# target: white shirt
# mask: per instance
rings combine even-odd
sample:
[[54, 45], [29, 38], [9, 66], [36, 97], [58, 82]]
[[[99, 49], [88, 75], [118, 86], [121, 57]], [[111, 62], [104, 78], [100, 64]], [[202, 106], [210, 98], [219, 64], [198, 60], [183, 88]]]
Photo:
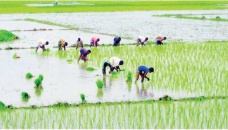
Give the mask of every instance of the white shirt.
[[142, 41], [140, 42], [144, 42], [146, 38], [147, 37], [141, 36], [137, 37]]
[[122, 60], [117, 57], [112, 57], [111, 56], [110, 61], [111, 66], [115, 67], [119, 66], [119, 62]]
[[46, 45], [46, 40], [42, 39], [41, 38], [38, 42], [38, 45], [41, 46]]

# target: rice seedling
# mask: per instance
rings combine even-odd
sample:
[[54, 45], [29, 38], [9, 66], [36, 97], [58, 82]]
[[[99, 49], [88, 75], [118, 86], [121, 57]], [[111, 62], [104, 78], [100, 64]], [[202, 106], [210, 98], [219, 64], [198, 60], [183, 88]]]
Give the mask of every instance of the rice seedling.
[[4, 103], [1, 101], [0, 102], [0, 109], [2, 109], [6, 107]]
[[98, 88], [98, 89], [102, 89], [104, 85], [103, 81], [102, 80], [98, 80], [97, 79], [96, 84]]
[[22, 99], [23, 101], [27, 101], [30, 97], [30, 96], [27, 92], [23, 92], [21, 93]]
[[89, 71], [93, 71], [96, 70], [92, 67], [87, 67], [86, 70]]
[[30, 79], [34, 76], [32, 74], [28, 72], [26, 75], [26, 79]]
[[13, 56], [14, 59], [17, 59], [21, 57], [19, 56], [15, 53]]
[[42, 81], [43, 81], [43, 75], [41, 73], [38, 78]]
[[132, 74], [133, 73], [129, 72], [128, 71], [127, 78], [126, 82], [132, 82]]
[[80, 97], [82, 101], [82, 103], [85, 103], [86, 101], [85, 99], [85, 95], [84, 94], [80, 94]]
[[34, 80], [35, 86], [35, 88], [42, 88], [42, 82], [41, 78], [38, 77], [38, 78]]
[[17, 36], [10, 32], [6, 30], [0, 30], [0, 42], [4, 42], [11, 41], [17, 39], [19, 39], [18, 36]]

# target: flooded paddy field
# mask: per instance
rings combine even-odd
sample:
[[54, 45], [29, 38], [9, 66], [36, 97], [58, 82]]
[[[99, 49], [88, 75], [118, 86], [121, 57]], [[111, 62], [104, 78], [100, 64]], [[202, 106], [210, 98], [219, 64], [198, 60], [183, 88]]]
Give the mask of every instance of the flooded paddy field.
[[[69, 64], [66, 59], [60, 59], [56, 57], [52, 57], [56, 52], [50, 52], [49, 56], [37, 56], [33, 50], [13, 50], [9, 51], [0, 51], [1, 68], [0, 78], [2, 79], [0, 87], [1, 91], [0, 97], [1, 101], [8, 105], [19, 106], [27, 106], [36, 105], [40, 106], [45, 105], [50, 105], [58, 102], [79, 103], [81, 102], [80, 95], [82, 93], [86, 95], [87, 102], [105, 102], [128, 101], [132, 100], [133, 101], [151, 99], [157, 99], [167, 94], [173, 98], [188, 97], [193, 95], [182, 92], [177, 92], [170, 90], [165, 90], [155, 89], [148, 84], [139, 84], [136, 86], [133, 84], [127, 85], [126, 80], [124, 73], [120, 73], [117, 78], [113, 78], [112, 76], [102, 77], [101, 73], [101, 69], [97, 67], [95, 71], [91, 72], [86, 71], [86, 64], [77, 64], [76, 60], [77, 58], [73, 56], [73, 62]], [[44, 80], [42, 84], [43, 88], [42, 92], [38, 92], [34, 87], [35, 86], [34, 81], [39, 74], [41, 74], [44, 76]], [[100, 78], [105, 84], [104, 88], [102, 93], [99, 92], [95, 82]], [[28, 102], [23, 102], [21, 98], [21, 93], [24, 91], [29, 93], [31, 97]], [[31, 79], [26, 79], [25, 75], [29, 72], [35, 76], [35, 77]], [[68, 53], [69, 58], [77, 51], [70, 50]], [[15, 59], [11, 57], [16, 53], [21, 59]], [[60, 53], [65, 53], [63, 52], [57, 52]]]
[[[15, 15], [1, 14], [0, 20], [9, 19], [22, 19], [31, 18], [33, 19], [47, 21], [64, 25], [69, 25], [74, 27], [81, 31], [113, 36], [116, 35], [135, 41], [139, 35], [143, 35], [148, 36], [150, 41], [154, 41], [155, 37], [159, 35], [167, 36], [167, 41], [171, 42], [175, 41], [192, 42], [197, 42], [215, 40], [227, 40], [228, 22], [205, 21], [173, 18], [156, 17], [152, 15], [172, 14], [203, 15], [213, 15], [224, 16], [228, 13], [227, 10], [204, 10], [202, 11], [151, 11], [129, 12], [120, 12], [82, 13], [64, 13], [58, 14], [54, 13], [46, 14], [13, 14]], [[110, 43], [109, 39], [105, 40], [104, 39], [104, 43]], [[69, 15], [72, 17], [65, 17]]]
[[[0, 101], [7, 106], [11, 105], [20, 109], [12, 109], [0, 110], [0, 128], [228, 128], [227, 118], [228, 70], [227, 49], [228, 51], [228, 22], [204, 21], [198, 20], [158, 17], [153, 15], [173, 14], [194, 15], [199, 16], [204, 15], [213, 17], [217, 15], [226, 18], [227, 10], [203, 11], [163, 11], [119, 12], [97, 13], [71, 13], [29, 14], [0, 14], [0, 29], [4, 29], [12, 32], [20, 39], [5, 43], [0, 43]], [[115, 35], [122, 37], [121, 46], [117, 47], [107, 46], [101, 46], [97, 48], [90, 48], [86, 46], [86, 49], [91, 49], [92, 53], [88, 56], [89, 60], [87, 63], [77, 62], [80, 51], [70, 46], [74, 45], [78, 37], [81, 37], [85, 44], [89, 44], [90, 40], [92, 36], [97, 36], [101, 38], [100, 44], [112, 44]], [[124, 61], [124, 65], [120, 66], [123, 71], [103, 76], [101, 72], [101, 66], [104, 59], [116, 56], [120, 58]], [[164, 46], [157, 46], [154, 44], [149, 44], [143, 47], [132, 45], [127, 45], [135, 42], [138, 35], [144, 35], [149, 37], [149, 42], [152, 43], [157, 35], [167, 36], [167, 40], [164, 42]], [[143, 84], [139, 81], [135, 84], [135, 74], [136, 70], [139, 65], [145, 65], [149, 67], [154, 67], [155, 72], [148, 74], [150, 81], [145, 80]], [[201, 97], [207, 99], [198, 101], [183, 101], [167, 102], [169, 101], [148, 102], [145, 100], [157, 100], [166, 95], [170, 96], [173, 99]], [[79, 106], [58, 108], [26, 109], [32, 106], [48, 106], [58, 103], [79, 104]], [[36, 47], [38, 39], [44, 39], [48, 40], [50, 44], [46, 47], [51, 51], [42, 52], [41, 48], [36, 54], [34, 47]], [[58, 51], [56, 47], [57, 43], [60, 38], [65, 39], [69, 44], [67, 51]], [[43, 89], [38, 90], [34, 88], [34, 81], [41, 73], [44, 77], [42, 84]], [[26, 101], [22, 100], [21, 92], [27, 92], [31, 97]], [[103, 81], [104, 86], [100, 91], [96, 84], [97, 79]], [[101, 104], [81, 104], [82, 100], [79, 94], [84, 94], [87, 103], [96, 103]], [[46, 24], [38, 22], [27, 21], [28, 18], [47, 22]], [[29, 71], [34, 77], [30, 79], [26, 79], [26, 75]], [[129, 72], [132, 76], [132, 82], [126, 82]], [[205, 97], [226, 97], [226, 99], [208, 99]], [[94, 68], [94, 71], [87, 71], [88, 66]], [[20, 49], [3, 50], [10, 47]], [[142, 101], [138, 103], [131, 104], [132, 101]], [[15, 54], [21, 58], [12, 58]], [[54, 26], [48, 22], [59, 24]], [[123, 103], [121, 104], [122, 101], [130, 101]], [[111, 105], [104, 102], [111, 102]], [[67, 28], [68, 26], [75, 28]]]

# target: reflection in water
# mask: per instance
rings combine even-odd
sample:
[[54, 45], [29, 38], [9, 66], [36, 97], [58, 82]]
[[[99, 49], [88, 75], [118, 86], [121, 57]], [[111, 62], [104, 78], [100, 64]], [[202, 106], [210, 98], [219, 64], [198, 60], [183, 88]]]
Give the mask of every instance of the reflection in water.
[[128, 92], [132, 92], [131, 91], [132, 82], [127, 82]]
[[139, 97], [145, 99], [143, 98], [152, 97], [155, 95], [153, 93], [148, 91], [149, 86], [147, 83], [146, 86], [143, 82], [141, 85], [142, 85], [140, 90], [140, 88], [139, 87], [137, 83], [136, 86], [136, 92]]
[[97, 92], [97, 98], [101, 99], [103, 96], [103, 90], [102, 89], [98, 89]]
[[37, 97], [41, 96], [42, 91], [43, 93], [43, 88], [35, 88], [35, 92], [36, 96], [39, 96]]

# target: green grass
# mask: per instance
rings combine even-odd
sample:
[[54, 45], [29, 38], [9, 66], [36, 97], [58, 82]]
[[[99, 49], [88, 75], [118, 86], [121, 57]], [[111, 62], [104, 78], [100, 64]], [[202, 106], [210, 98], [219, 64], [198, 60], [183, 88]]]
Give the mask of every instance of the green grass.
[[[46, 128], [53, 129], [57, 129], [61, 128], [68, 129], [73, 129], [75, 128], [80, 129], [85, 128], [94, 129], [99, 129], [103, 128], [108, 129], [128, 129], [145, 128], [149, 129], [156, 128], [182, 128], [213, 129], [217, 128], [224, 129], [228, 127], [228, 104], [227, 99], [221, 100], [214, 99], [216, 100], [196, 101], [172, 102], [145, 102], [132, 104], [124, 103], [117, 104], [117, 103], [110, 104], [84, 105], [76, 107], [75, 106], [69, 107], [52, 108], [40, 109], [24, 109], [6, 109], [0, 111], [0, 128], [6, 129], [7, 128], [23, 128], [28, 129], [30, 128], [35, 129], [39, 128], [46, 129]], [[58, 106], [69, 106], [65, 103]]]
[[[6, 42], [11, 41], [17, 39], [18, 39], [18, 37], [12, 33], [6, 30], [0, 30], [0, 44], [2, 42]], [[1, 2], [0, 1], [0, 3], [1, 3]]]
[[164, 17], [170, 17], [177, 18], [186, 19], [201, 20], [207, 20], [219, 22], [228, 22], [228, 19], [220, 18], [208, 18], [204, 17], [206, 18], [198, 17], [192, 17], [191, 15], [187, 15], [175, 14], [177, 15], [173, 14], [165, 14], [163, 15], [155, 15], [153, 16]]
[[[228, 7], [224, 5], [228, 4], [228, 1], [219, 1], [213, 0], [204, 1], [206, 0], [200, 1], [187, 1], [187, 2], [183, 0], [179, 1], [172, 1], [168, 0], [168, 1], [116, 1], [82, 1], [80, 2], [84, 4], [78, 5], [61, 5], [49, 7], [33, 7], [25, 5], [27, 4], [51, 4], [55, 1], [0, 1], [0, 13], [4, 13], [2, 14], [9, 13], [50, 13], [57, 12], [55, 13], [74, 12], [99, 12], [126, 11], [130, 11], [141, 10], [139, 11], [145, 10], [143, 11], [152, 10], [201, 10], [222, 9], [227, 9]], [[62, 3], [66, 2], [69, 3], [69, 1], [62, 1]], [[86, 4], [93, 4], [91, 5], [84, 5]]]

